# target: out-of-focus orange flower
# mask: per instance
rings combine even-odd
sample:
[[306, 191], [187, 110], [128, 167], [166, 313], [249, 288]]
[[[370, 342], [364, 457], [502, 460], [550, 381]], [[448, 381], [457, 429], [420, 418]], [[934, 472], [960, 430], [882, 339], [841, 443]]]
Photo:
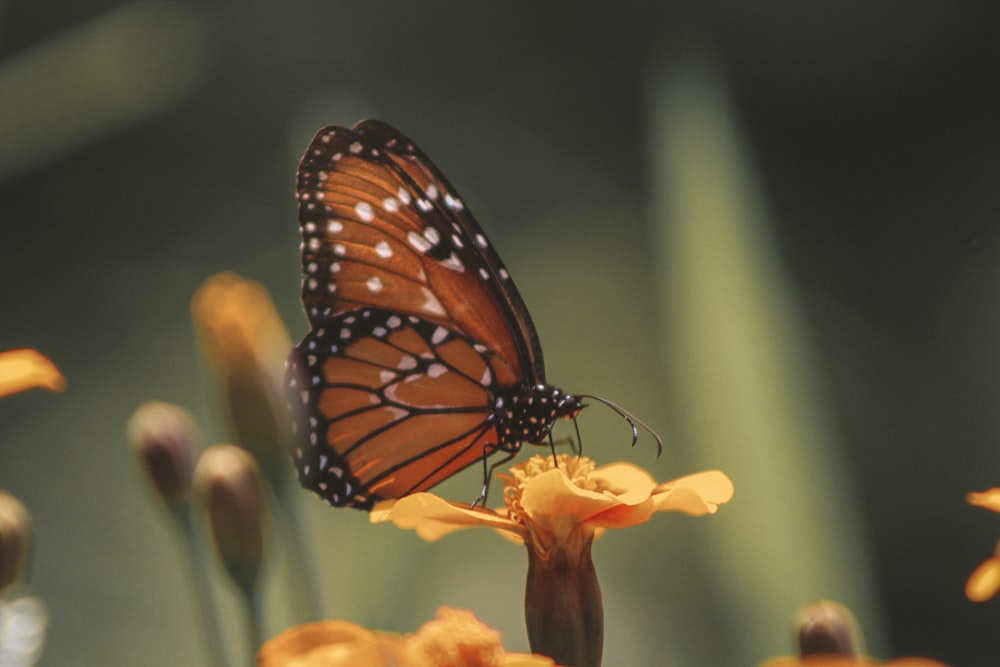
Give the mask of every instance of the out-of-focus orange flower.
[[591, 556], [591, 542], [609, 528], [623, 528], [644, 523], [657, 512], [678, 511], [696, 516], [713, 513], [733, 496], [734, 486], [721, 471], [702, 472], [659, 484], [645, 471], [631, 464], [619, 463], [597, 468], [590, 458], [562, 455], [557, 458], [537, 455], [503, 475], [505, 508], [498, 511], [449, 502], [431, 493], [421, 493], [377, 504], [371, 513], [372, 523], [391, 521], [400, 527], [415, 529], [422, 538], [431, 541], [460, 529], [481, 526], [490, 527], [511, 540], [526, 544], [529, 562], [525, 609], [529, 640], [533, 651], [553, 657], [557, 662], [583, 667], [600, 666], [603, 652], [603, 608], [598, 580]]
[[290, 336], [267, 291], [261, 284], [229, 272], [220, 272], [208, 278], [196, 291], [192, 299], [192, 316], [204, 353], [217, 377], [236, 443], [251, 452], [259, 462], [265, 476], [272, 485], [279, 489], [290, 479], [288, 461], [288, 442], [290, 426], [283, 396], [285, 359], [292, 345]]
[[[992, 556], [978, 566], [970, 576], [966, 583], [965, 590], [966, 596], [973, 602], [983, 602], [989, 600], [1000, 590], [1000, 541], [998, 541]], [[985, 508], [1000, 513], [1000, 488], [996, 487], [983, 492], [975, 492], [968, 494], [967, 501], [972, 505]]]
[[54, 363], [35, 349], [22, 349], [0, 352], [0, 398], [35, 388], [43, 388], [55, 392], [62, 392], [66, 386], [66, 381]]
[[507, 653], [501, 646], [500, 633], [488, 627], [468, 611], [441, 608], [435, 619], [423, 625], [417, 633], [405, 636], [373, 631], [345, 621], [324, 621], [294, 626], [264, 644], [257, 656], [257, 667], [551, 667], [555, 664], [547, 657], [521, 653]]

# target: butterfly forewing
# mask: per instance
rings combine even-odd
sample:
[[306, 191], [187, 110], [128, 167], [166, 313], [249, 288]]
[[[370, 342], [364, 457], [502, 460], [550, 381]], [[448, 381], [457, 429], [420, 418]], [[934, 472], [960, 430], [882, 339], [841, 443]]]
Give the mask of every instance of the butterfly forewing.
[[[502, 308], [506, 324], [514, 329], [511, 339], [520, 345], [519, 357], [528, 361], [525, 372], [531, 374], [530, 380], [532, 384], [545, 382], [544, 364], [541, 347], [530, 315], [505, 266], [490, 242], [456, 190], [428, 157], [409, 139], [390, 125], [373, 119], [358, 122], [354, 130], [381, 148], [407, 175], [425, 195], [442, 217], [451, 223], [452, 230], [464, 245], [470, 264], [477, 267], [477, 276], [492, 293], [493, 300]], [[487, 330], [479, 340], [491, 338]], [[487, 339], [487, 343], [499, 342]]]
[[[383, 124], [367, 120], [351, 130], [332, 126], [318, 132], [302, 161], [298, 181], [300, 221], [303, 233], [304, 304], [312, 322], [369, 304], [437, 322], [471, 337], [495, 352], [531, 383], [545, 381], [537, 343], [522, 345], [521, 340], [537, 340], [528, 319], [529, 338], [510, 311], [512, 307], [524, 310], [520, 297], [488, 241], [450, 186], [413, 150], [409, 141]], [[412, 151], [404, 155], [395, 151], [409, 145]], [[509, 286], [498, 290], [498, 280]]]

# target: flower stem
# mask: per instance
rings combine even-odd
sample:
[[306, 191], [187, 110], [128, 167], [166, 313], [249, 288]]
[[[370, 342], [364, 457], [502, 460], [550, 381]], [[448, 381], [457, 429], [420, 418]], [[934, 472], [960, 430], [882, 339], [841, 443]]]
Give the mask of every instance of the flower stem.
[[289, 569], [290, 586], [294, 608], [302, 621], [315, 621], [322, 618], [321, 604], [318, 594], [318, 579], [314, 563], [306, 547], [306, 536], [302, 526], [302, 520], [297, 501], [297, 495], [281, 487], [275, 494], [279, 508], [285, 520], [287, 553], [292, 565]]
[[198, 617], [207, 664], [213, 667], [228, 667], [228, 661], [222, 646], [218, 620], [208, 572], [209, 555], [205, 547], [206, 543], [198, 526], [196, 514], [190, 504], [185, 503], [182, 507], [175, 509], [175, 515], [180, 526], [187, 550], [194, 594], [198, 610]]
[[530, 646], [533, 652], [549, 656], [559, 664], [571, 667], [600, 667], [602, 660], [604, 623], [601, 593], [588, 542], [579, 552], [572, 553], [556, 548], [543, 556], [528, 545], [529, 565], [525, 601], [525, 614]]

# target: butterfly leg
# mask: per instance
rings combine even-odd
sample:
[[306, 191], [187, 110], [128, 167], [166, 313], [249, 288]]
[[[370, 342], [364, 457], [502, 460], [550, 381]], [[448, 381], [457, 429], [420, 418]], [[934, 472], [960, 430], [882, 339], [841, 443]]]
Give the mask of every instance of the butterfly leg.
[[483, 463], [483, 485], [480, 496], [470, 505], [470, 509], [474, 509], [477, 505], [485, 508], [490, 484], [494, 470], [498, 467], [508, 462], [516, 456], [518, 449], [510, 450], [505, 457], [487, 466], [487, 446], [484, 446]]

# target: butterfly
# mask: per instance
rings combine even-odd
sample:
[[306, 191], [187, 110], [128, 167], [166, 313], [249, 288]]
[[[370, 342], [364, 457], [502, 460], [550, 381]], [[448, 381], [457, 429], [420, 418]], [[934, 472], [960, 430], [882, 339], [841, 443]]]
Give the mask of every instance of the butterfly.
[[513, 458], [523, 442], [552, 445], [551, 429], [559, 418], [575, 419], [590, 397], [613, 408], [629, 421], [635, 444], [638, 424], [650, 428], [616, 405], [598, 397], [569, 394], [546, 383], [541, 346], [533, 322], [505, 266], [458, 193], [424, 153], [394, 127], [370, 118], [349, 129], [333, 125], [317, 132], [300, 162], [297, 177], [298, 214], [302, 239], [302, 301], [311, 329], [288, 357], [288, 386], [301, 415], [293, 457], [300, 483], [333, 505], [370, 509], [378, 500], [398, 498], [428, 489], [476, 462], [484, 464], [483, 502], [492, 468], [486, 468], [487, 457], [499, 452]]

